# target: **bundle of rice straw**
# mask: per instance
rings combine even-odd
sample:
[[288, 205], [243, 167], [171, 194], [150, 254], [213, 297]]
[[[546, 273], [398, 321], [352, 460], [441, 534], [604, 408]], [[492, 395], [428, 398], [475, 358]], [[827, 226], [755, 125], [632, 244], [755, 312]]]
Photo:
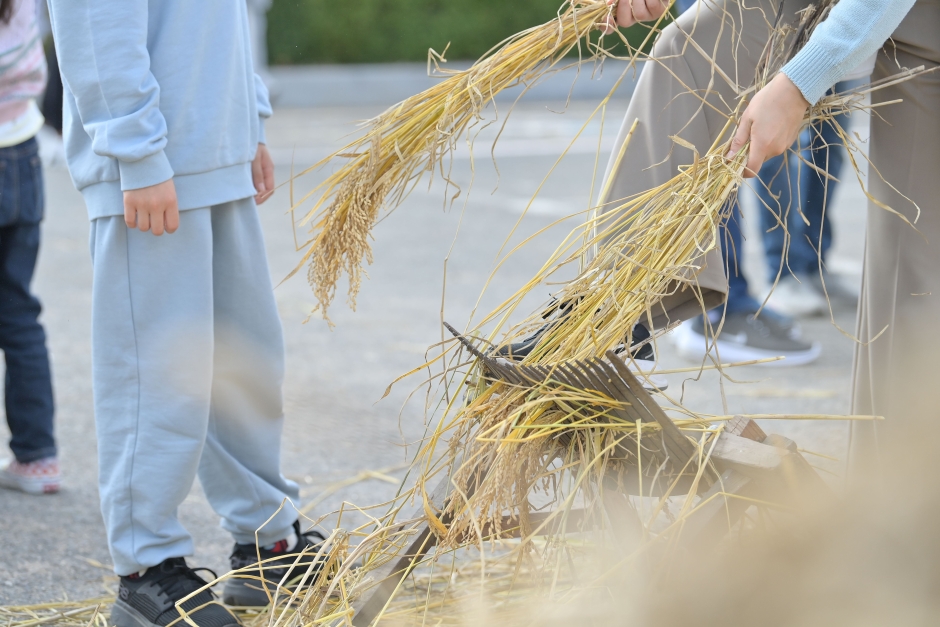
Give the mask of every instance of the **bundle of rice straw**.
[[[695, 488], [708, 467], [711, 449], [729, 416], [699, 416], [666, 395], [662, 396], [678, 427], [698, 433], [699, 462], [693, 467], [667, 469], [650, 454], [661, 435], [660, 425], [622, 420], [613, 411], [618, 402], [596, 390], [574, 389], [550, 378], [532, 385], [516, 385], [487, 376], [479, 360], [459, 349], [438, 358], [445, 361], [440, 421], [423, 441], [414, 461], [412, 487], [402, 490], [391, 503], [355, 510], [369, 516], [371, 521], [352, 530], [335, 529], [323, 552], [332, 567], [316, 576], [315, 585], [299, 597], [295, 612], [278, 614], [272, 625], [349, 624], [353, 602], [376, 584], [372, 573], [390, 560], [427, 524], [436, 538], [436, 549], [400, 588], [402, 596], [385, 607], [384, 624], [462, 624], [451, 609], [467, 579], [478, 581], [479, 601], [487, 590], [505, 598], [520, 589], [552, 599], [589, 590], [599, 580], [574, 576], [585, 564], [574, 557], [578, 544], [565, 536], [571, 531], [586, 533], [603, 549], [616, 546], [616, 531], [602, 506], [604, 481], [623, 482], [628, 472], [659, 482], [660, 496], [637, 513], [642, 525], [640, 547], [616, 556], [622, 565], [654, 553], [661, 565], [675, 548], [686, 518], [699, 507]], [[497, 334], [528, 293], [562, 267], [579, 263], [590, 249], [597, 251], [578, 275], [555, 296], [565, 309], [521, 363], [550, 366], [573, 360], [601, 357], [625, 340], [636, 323], [648, 317], [661, 298], [680, 289], [695, 291], [699, 260], [718, 244], [718, 230], [741, 183], [746, 150], [729, 161], [724, 156], [745, 98], [710, 149], [665, 184], [625, 201], [573, 230], [535, 277], [467, 334], [478, 337], [487, 323], [498, 322], [490, 334], [490, 345], [506, 344], [545, 324], [543, 307], [495, 342]], [[830, 6], [826, 2], [805, 14], [799, 27], [780, 26], [766, 47], [753, 87], [744, 96], [761, 88], [798, 49]], [[912, 70], [874, 85], [826, 97], [806, 114], [806, 125], [841, 113], [868, 109], [865, 94], [906, 79], [920, 70]], [[450, 491], [442, 507], [430, 496], [432, 486], [446, 477]], [[477, 551], [468, 569], [442, 563], [470, 549]], [[495, 621], [502, 625], [527, 624], [510, 605]], [[854, 142], [844, 129], [837, 129], [856, 168]], [[519, 530], [520, 540], [508, 543], [498, 539], [509, 525]], [[535, 505], [551, 514], [533, 523], [529, 514]], [[676, 488], [681, 476], [694, 487], [678, 495]], [[405, 511], [414, 502], [423, 512], [410, 516]], [[468, 570], [476, 574], [463, 580], [459, 573]], [[575, 505], [583, 510], [576, 520], [572, 513]], [[602, 12], [585, 22], [595, 24]]]
[[[448, 181], [444, 159], [473, 124], [479, 121], [481, 112], [501, 91], [521, 84], [529, 86], [561, 63], [575, 49], [583, 59], [605, 55], [604, 49], [589, 39], [594, 28], [609, 19], [615, 5], [607, 0], [564, 0], [556, 19], [508, 38], [466, 71], [445, 71], [449, 76], [431, 88], [392, 107], [366, 124], [367, 131], [359, 138], [301, 174], [344, 158], [346, 163], [292, 207], [293, 212], [314, 195], [320, 195], [300, 224], [310, 224], [312, 236], [303, 246], [305, 252], [294, 273], [308, 263], [307, 277], [318, 303], [314, 310], [325, 314], [334, 297], [337, 282], [345, 272], [349, 279], [348, 303], [354, 308], [361, 281], [362, 262], [372, 263], [369, 236], [381, 209], [394, 210], [425, 174], [439, 170]], [[431, 56], [436, 65], [443, 56]]]

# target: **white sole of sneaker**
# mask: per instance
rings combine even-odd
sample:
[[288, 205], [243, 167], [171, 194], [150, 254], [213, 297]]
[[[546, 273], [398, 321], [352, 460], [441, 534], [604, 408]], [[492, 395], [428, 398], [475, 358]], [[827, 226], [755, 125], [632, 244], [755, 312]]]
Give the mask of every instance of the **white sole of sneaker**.
[[117, 627], [160, 627], [145, 618], [136, 610], [120, 599], [117, 599], [112, 607], [110, 615], [110, 625]]
[[47, 478], [41, 479], [37, 479], [21, 477], [0, 469], [0, 487], [23, 492], [28, 494], [37, 496], [53, 494], [57, 493], [60, 488], [60, 481]]
[[[815, 361], [821, 355], [821, 346], [818, 342], [814, 342], [809, 350], [796, 353], [781, 353], [744, 346], [740, 344], [719, 339], [710, 346], [710, 353], [723, 364], [780, 357], [785, 359], [759, 364], [764, 367], [791, 367], [805, 365]], [[706, 339], [683, 325], [677, 329], [674, 335], [674, 342], [679, 355], [691, 361], [700, 361], [705, 358], [706, 350]]]
[[[147, 620], [142, 614], [121, 599], [117, 599], [111, 609], [109, 624], [114, 627], [160, 627], [160, 626]], [[222, 627], [242, 627], [237, 619], [232, 615], [232, 622]], [[174, 625], [176, 627], [187, 625], [185, 621], [178, 618]]]

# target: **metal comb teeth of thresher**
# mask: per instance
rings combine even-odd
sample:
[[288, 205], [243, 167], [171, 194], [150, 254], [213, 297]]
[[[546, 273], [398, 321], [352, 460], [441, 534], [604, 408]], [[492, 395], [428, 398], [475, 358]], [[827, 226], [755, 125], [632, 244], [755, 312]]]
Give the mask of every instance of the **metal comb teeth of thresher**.
[[[446, 322], [445, 326], [460, 343], [473, 355], [482, 362], [491, 377], [516, 385], [536, 386], [550, 381], [568, 386], [575, 389], [600, 391], [617, 400], [628, 400], [617, 397], [624, 392], [610, 389], [610, 378], [620, 379], [616, 369], [602, 360], [594, 358], [586, 360], [572, 360], [550, 365], [530, 365], [515, 363], [505, 358], [495, 357], [482, 352], [467, 338]], [[613, 357], [619, 362], [619, 358]]]
[[495, 357], [482, 352], [467, 338], [446, 322], [445, 326], [460, 343], [473, 355], [483, 363], [489, 374], [493, 377], [512, 384], [535, 386], [551, 381], [565, 385], [575, 389], [600, 391], [614, 400], [629, 402], [634, 398], [630, 388], [643, 388], [624, 362], [612, 351], [607, 351], [607, 361], [597, 358], [582, 360], [570, 360], [555, 364], [545, 365], [531, 365], [515, 363], [507, 359]]
[[444, 321], [445, 326], [470, 353], [482, 361], [491, 376], [515, 385], [536, 386], [548, 382], [556, 382], [574, 389], [598, 391], [619, 404], [609, 410], [621, 420], [648, 423], [654, 421], [660, 425], [663, 431], [664, 448], [670, 457], [681, 464], [696, 455], [697, 448], [678, 428], [630, 370], [625, 362], [613, 351], [606, 351], [606, 360], [595, 357], [584, 360], [572, 360], [550, 365], [528, 365], [516, 364], [504, 359], [497, 359], [483, 353], [468, 339]]

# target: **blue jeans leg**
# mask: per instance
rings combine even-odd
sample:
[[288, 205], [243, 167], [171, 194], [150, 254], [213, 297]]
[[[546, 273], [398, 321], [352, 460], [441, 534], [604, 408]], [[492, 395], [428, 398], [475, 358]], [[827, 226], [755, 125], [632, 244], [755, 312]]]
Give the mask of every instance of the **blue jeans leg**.
[[[837, 178], [841, 175], [845, 154], [834, 125], [824, 121], [803, 132], [792, 149], [800, 153], [802, 160], [789, 153], [766, 161], [759, 174], [761, 184], [757, 186], [758, 196], [766, 207], [761, 212], [764, 248], [769, 278], [773, 281], [781, 270], [781, 262], [786, 252], [786, 261], [782, 271], [804, 276], [818, 273], [820, 256], [824, 262], [832, 241], [832, 231], [826, 208], [835, 194], [837, 183], [819, 174], [809, 163]], [[789, 235], [789, 242], [777, 220], [777, 211], [785, 221]], [[836, 120], [844, 129], [848, 123], [848, 115], [837, 116]], [[836, 85], [836, 90], [841, 91], [852, 87], [853, 83], [845, 82]]]
[[739, 313], [755, 313], [759, 308], [759, 304], [754, 297], [750, 294], [748, 282], [743, 272], [744, 239], [742, 229], [742, 216], [738, 203], [735, 201], [729, 220], [720, 228], [720, 236], [722, 240], [722, 256], [728, 279], [728, 298], [724, 309], [728, 315]]
[[5, 407], [8, 424], [12, 435], [10, 447], [18, 462], [25, 463], [56, 455], [56, 447], [53, 432], [53, 417], [54, 411], [49, 359], [45, 343], [45, 332], [37, 320], [41, 310], [40, 302], [29, 290], [40, 242], [40, 227], [38, 223], [0, 227], [0, 348], [4, 353], [6, 364]]
[[[793, 206], [791, 199], [792, 180], [797, 176], [796, 160], [787, 153], [765, 161], [753, 186], [759, 201], [759, 211], [763, 245], [768, 275], [768, 279], [772, 282], [776, 279], [788, 248], [792, 248], [792, 244], [788, 240], [788, 234], [792, 237], [792, 219]], [[787, 272], [785, 265], [782, 272]]]
[[15, 146], [0, 148], [0, 346], [6, 361], [5, 406], [7, 421], [12, 435], [10, 447], [18, 462], [25, 463], [56, 455], [56, 448], [53, 432], [53, 396], [49, 362], [44, 331], [38, 320], [41, 309], [38, 299], [29, 292], [40, 244], [40, 224], [44, 207], [43, 180], [37, 142], [34, 138]]
[[[824, 262], [832, 241], [832, 233], [827, 208], [835, 194], [837, 183], [834, 179], [828, 179], [801, 160], [800, 187], [803, 213], [809, 224], [800, 220], [801, 232], [801, 253], [793, 271], [805, 274], [814, 274], [818, 272], [820, 256]], [[841, 174], [845, 153], [835, 128], [830, 122], [824, 122], [810, 128], [810, 136], [802, 153], [803, 159], [813, 164], [833, 177], [839, 178]], [[847, 116], [843, 115], [836, 118], [840, 125], [847, 125]]]

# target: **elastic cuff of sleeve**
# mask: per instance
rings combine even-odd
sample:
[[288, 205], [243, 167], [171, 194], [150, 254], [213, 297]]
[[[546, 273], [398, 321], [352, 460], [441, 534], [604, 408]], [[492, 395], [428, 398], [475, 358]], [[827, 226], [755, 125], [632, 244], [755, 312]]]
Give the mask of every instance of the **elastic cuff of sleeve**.
[[809, 41], [781, 70], [794, 84], [801, 92], [808, 102], [815, 105], [838, 80], [844, 72], [840, 64], [832, 64], [833, 54], [812, 41]]
[[119, 161], [119, 167], [122, 191], [138, 189], [158, 184], [173, 178], [174, 173], [165, 152], [162, 150], [137, 161]]
[[259, 116], [259, 124], [258, 143], [263, 144], [267, 143], [266, 139], [265, 124], [265, 118]]

